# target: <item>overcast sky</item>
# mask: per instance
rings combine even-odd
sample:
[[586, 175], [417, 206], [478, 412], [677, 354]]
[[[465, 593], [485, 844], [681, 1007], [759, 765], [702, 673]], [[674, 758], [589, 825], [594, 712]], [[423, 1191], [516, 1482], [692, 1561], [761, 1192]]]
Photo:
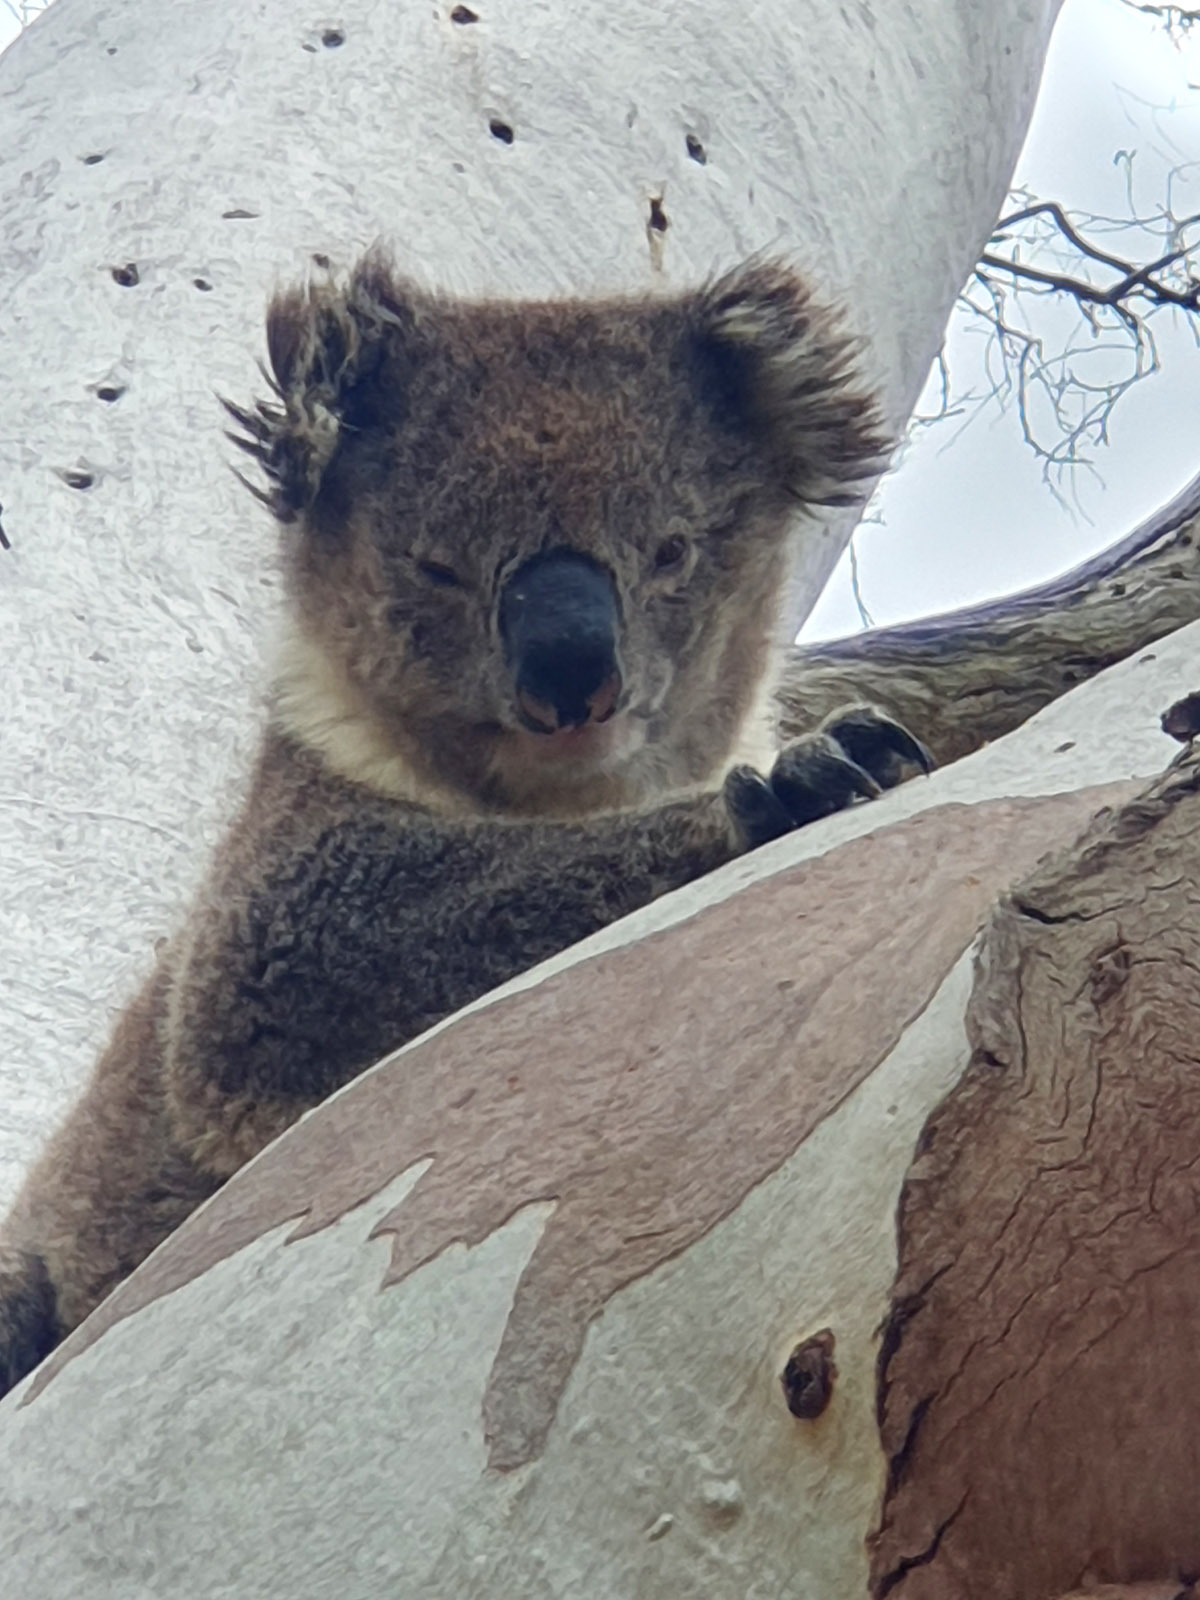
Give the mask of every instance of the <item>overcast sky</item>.
[[[1187, 326], [1171, 325], [1166, 314], [1155, 321], [1163, 368], [1125, 395], [1114, 413], [1109, 446], [1090, 452], [1097, 477], [1081, 471], [1063, 487], [1079, 501], [1074, 512], [1059, 505], [1041, 480], [1041, 465], [1023, 442], [1015, 412], [1004, 417], [989, 407], [962, 430], [952, 421], [921, 432], [882, 489], [875, 510], [882, 521], [862, 526], [855, 538], [861, 591], [876, 623], [899, 621], [1022, 588], [1061, 571], [1120, 536], [1200, 470], [1200, 353]], [[1055, 33], [1035, 117], [1014, 180], [1044, 198], [1098, 214], [1127, 215], [1125, 177], [1114, 152], [1133, 151], [1138, 210], [1146, 213], [1162, 202], [1168, 173], [1200, 158], [1200, 29], [1177, 50], [1157, 23], [1115, 0], [1066, 0]], [[845, 559], [808, 623], [801, 638], [839, 636], [860, 627]], [[956, 317], [948, 343], [951, 365], [972, 374], [981, 336]], [[1200, 169], [1176, 178], [1177, 214], [1200, 212]]]
[[[1041, 465], [1022, 440], [1017, 416], [987, 406], [964, 427], [955, 419], [920, 432], [878, 496], [872, 520], [859, 530], [855, 543], [862, 597], [877, 624], [903, 620], [1027, 586], [1066, 568], [1121, 535], [1200, 471], [1200, 448], [1191, 437], [1200, 430], [1200, 353], [1188, 328], [1156, 321], [1163, 369], [1126, 395], [1113, 417], [1110, 444], [1091, 453], [1095, 473], [1078, 472], [1060, 485], [1070, 505], [1061, 505], [1043, 482]], [[1163, 201], [1168, 172], [1177, 168], [1177, 212], [1200, 211], [1200, 28], [1177, 48], [1158, 24], [1117, 0], [1066, 0], [1052, 45], [1037, 111], [1014, 181], [1073, 209], [1117, 216], [1127, 213], [1126, 176], [1114, 153], [1133, 151], [1137, 205], [1145, 213]], [[801, 637], [836, 636], [861, 627], [845, 559]], [[956, 317], [949, 337], [950, 371], [968, 385], [978, 379], [982, 342], [978, 328]], [[15, 17], [0, 0], [0, 47], [18, 31]]]

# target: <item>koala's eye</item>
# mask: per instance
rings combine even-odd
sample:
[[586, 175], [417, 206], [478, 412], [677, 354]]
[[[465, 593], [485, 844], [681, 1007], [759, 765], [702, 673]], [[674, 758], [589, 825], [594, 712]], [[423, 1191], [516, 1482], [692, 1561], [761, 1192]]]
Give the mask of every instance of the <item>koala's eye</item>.
[[687, 539], [677, 535], [668, 538], [660, 543], [654, 554], [653, 561], [655, 572], [662, 574], [668, 574], [679, 570], [684, 564], [688, 551]]
[[442, 587], [462, 587], [462, 581], [452, 568], [442, 563], [431, 561], [418, 561], [418, 571], [433, 584]]

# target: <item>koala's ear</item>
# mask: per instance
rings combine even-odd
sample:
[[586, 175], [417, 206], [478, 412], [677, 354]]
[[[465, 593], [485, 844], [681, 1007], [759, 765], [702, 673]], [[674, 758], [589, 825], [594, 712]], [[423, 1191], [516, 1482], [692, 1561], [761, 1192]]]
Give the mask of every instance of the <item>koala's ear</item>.
[[724, 420], [757, 436], [777, 463], [789, 492], [805, 504], [834, 506], [860, 504], [887, 463], [891, 448], [874, 397], [855, 373], [855, 342], [845, 333], [836, 314], [815, 302], [805, 281], [781, 263], [754, 261], [717, 281], [699, 294], [697, 306], [701, 379]]
[[394, 275], [385, 260], [373, 254], [360, 263], [346, 283], [312, 283], [278, 292], [269, 305], [267, 320], [268, 369], [263, 370], [276, 398], [247, 407], [221, 400], [241, 431], [227, 437], [259, 463], [269, 483], [265, 491], [242, 479], [282, 522], [290, 522], [314, 503], [345, 427], [360, 429], [371, 424], [381, 365], [418, 323], [422, 295]]

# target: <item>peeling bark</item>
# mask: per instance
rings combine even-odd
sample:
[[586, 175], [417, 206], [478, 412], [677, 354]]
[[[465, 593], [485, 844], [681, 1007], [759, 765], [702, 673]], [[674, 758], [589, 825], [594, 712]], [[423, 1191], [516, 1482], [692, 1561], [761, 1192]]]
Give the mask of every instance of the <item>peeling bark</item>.
[[792, 737], [812, 729], [829, 711], [852, 700], [874, 701], [919, 735], [944, 765], [1007, 733], [1074, 686], [1200, 616], [1200, 475], [1172, 501], [1118, 543], [1056, 580], [1010, 597], [930, 619], [797, 648], [790, 653], [779, 697], [784, 732]]
[[1200, 1354], [1195, 1331], [1200, 1321], [1200, 1153], [1200, 755], [1191, 752], [1135, 801], [1094, 823], [1077, 846], [1053, 858], [999, 904], [985, 933], [968, 1020], [972, 1065], [926, 1126], [898, 1208], [899, 1266], [879, 1361], [879, 1418], [889, 1470], [880, 1526], [873, 1540], [872, 1593], [898, 1600], [1052, 1600], [1067, 1594], [1108, 1595], [1105, 1584], [1146, 1585], [1120, 1595], [1178, 1595], [1200, 1570]]

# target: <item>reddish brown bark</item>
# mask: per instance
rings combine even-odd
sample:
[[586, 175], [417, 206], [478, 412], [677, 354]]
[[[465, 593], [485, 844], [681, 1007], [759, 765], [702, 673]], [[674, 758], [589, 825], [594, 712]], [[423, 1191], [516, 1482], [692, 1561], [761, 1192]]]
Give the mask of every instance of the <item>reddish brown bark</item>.
[[1050, 1600], [1095, 1583], [1152, 1584], [1149, 1594], [1177, 1595], [1200, 1571], [1200, 889], [1200, 765], [1191, 758], [1004, 899], [986, 930], [968, 1022], [974, 1051], [970, 1069], [927, 1125], [900, 1204], [900, 1267], [880, 1361], [879, 1417], [890, 1477], [873, 1551], [873, 1594], [905, 1600]]

